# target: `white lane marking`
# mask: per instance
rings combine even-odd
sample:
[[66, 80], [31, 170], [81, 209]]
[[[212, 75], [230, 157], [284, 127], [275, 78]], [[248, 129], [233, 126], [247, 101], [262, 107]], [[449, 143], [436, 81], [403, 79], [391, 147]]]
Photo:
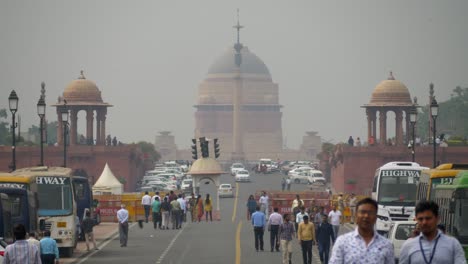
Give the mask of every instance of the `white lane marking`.
[[[117, 230], [117, 233], [110, 239], [109, 239], [103, 243], [99, 246], [100, 250], [98, 251], [93, 251], [80, 261], [79, 262], [75, 262], [73, 263], [80, 264], [86, 261], [92, 256], [97, 253], [105, 247], [111, 242], [115, 239], [119, 237], [119, 233]], [[137, 223], [135, 222], [129, 226], [129, 229], [135, 226]]]
[[182, 227], [177, 234], [176, 234], [162, 254], [156, 262], [156, 264], [161, 264], [164, 258], [170, 250], [175, 243], [175, 242], [182, 232], [187, 224], [187, 223], [183, 225], [182, 226]]

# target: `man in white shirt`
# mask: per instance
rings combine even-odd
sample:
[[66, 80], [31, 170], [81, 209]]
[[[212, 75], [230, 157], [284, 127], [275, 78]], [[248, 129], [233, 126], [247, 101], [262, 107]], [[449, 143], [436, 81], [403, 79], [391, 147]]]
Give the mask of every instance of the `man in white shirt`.
[[333, 206], [332, 211], [329, 212], [328, 217], [332, 226], [334, 233], [335, 239], [335, 241], [338, 236], [339, 230], [340, 227], [342, 214], [341, 213], [339, 210], [336, 210], [336, 206]]
[[160, 202], [162, 202], [161, 198], [158, 191], [157, 191], [153, 197], [152, 195], [151, 202], [151, 206], [156, 199], [156, 197], [158, 197]]
[[296, 214], [295, 226], [295, 230], [299, 230], [298, 229], [299, 224], [303, 222], [303, 218], [306, 214], [308, 217], [308, 213], [306, 212], [305, 211], [305, 207], [303, 206], [300, 207], [300, 212]]
[[283, 217], [278, 213], [278, 209], [276, 206], [273, 213], [270, 216], [268, 222], [268, 229], [270, 232], [270, 236], [271, 252], [273, 252], [275, 248], [278, 253], [279, 251], [280, 242], [279, 239], [279, 235], [278, 230], [279, 232], [279, 227], [283, 222]]
[[121, 208], [117, 213], [117, 217], [119, 224], [119, 229], [120, 245], [121, 247], [125, 247], [127, 246], [128, 236], [128, 220], [129, 214], [127, 210], [125, 208], [125, 204], [121, 204]]
[[147, 190], [142, 198], [141, 203], [143, 205], [145, 213], [145, 222], [148, 223], [149, 214], [151, 205], [151, 196], [149, 196]]
[[262, 191], [262, 194], [260, 198], [259, 199], [260, 211], [261, 211], [266, 215], [264, 216], [268, 216], [268, 204], [269, 200], [268, 196], [265, 191]]
[[177, 201], [179, 202], [181, 209], [181, 211], [179, 215], [179, 224], [178, 228], [181, 228], [183, 220], [184, 220], [184, 216], [186, 212], [186, 205], [185, 200], [182, 196], [182, 194], [179, 194], [178, 197]]

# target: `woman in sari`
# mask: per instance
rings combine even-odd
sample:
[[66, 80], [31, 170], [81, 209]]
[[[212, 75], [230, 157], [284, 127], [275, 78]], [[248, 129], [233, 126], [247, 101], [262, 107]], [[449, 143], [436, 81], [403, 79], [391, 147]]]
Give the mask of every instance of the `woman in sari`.
[[203, 201], [201, 197], [201, 195], [198, 195], [196, 204], [197, 206], [197, 214], [198, 222], [201, 222], [201, 218], [203, 217], [204, 212], [203, 205]]

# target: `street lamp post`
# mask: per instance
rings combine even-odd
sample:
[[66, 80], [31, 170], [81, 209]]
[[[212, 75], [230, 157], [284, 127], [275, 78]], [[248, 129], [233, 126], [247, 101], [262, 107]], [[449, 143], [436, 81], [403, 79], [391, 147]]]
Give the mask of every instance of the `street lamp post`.
[[64, 151], [63, 155], [64, 161], [63, 167], [66, 167], [67, 165], [67, 146], [67, 137], [68, 119], [69, 115], [67, 109], [63, 109], [61, 113], [62, 118], [63, 132], [63, 139]]
[[12, 133], [12, 163], [10, 167], [12, 171], [16, 170], [16, 142], [15, 129], [17, 125], [15, 119], [15, 115], [18, 109], [18, 103], [19, 99], [15, 91], [13, 90], [12, 90], [8, 98], [9, 104], [9, 108], [12, 114], [12, 123], [11, 127]]
[[46, 108], [46, 105], [44, 100], [41, 96], [37, 104], [37, 111], [38, 115], [40, 118], [40, 164], [38, 165], [43, 166], [44, 166], [43, 149], [43, 126]]
[[430, 110], [433, 122], [433, 163], [433, 167], [435, 168], [437, 164], [436, 155], [436, 119], [438, 114], [438, 110], [439, 106], [435, 98], [433, 98], [433, 99], [430, 106]]
[[414, 108], [412, 108], [409, 114], [410, 116], [410, 123], [412, 127], [412, 161], [415, 162], [415, 127], [417, 120], [417, 110], [415, 106]]

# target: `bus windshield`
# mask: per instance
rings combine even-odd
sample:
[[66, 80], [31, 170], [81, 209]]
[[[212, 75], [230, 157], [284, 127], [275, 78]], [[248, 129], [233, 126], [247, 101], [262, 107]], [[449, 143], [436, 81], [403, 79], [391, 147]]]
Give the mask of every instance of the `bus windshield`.
[[390, 206], [414, 206], [416, 199], [416, 193], [417, 185], [419, 178], [419, 171], [407, 170], [392, 170], [390, 171], [382, 170], [380, 179], [378, 200], [379, 204]]
[[36, 178], [36, 180], [38, 191], [39, 208], [38, 212], [39, 216], [50, 216], [69, 215], [73, 213], [73, 202], [72, 191], [71, 187], [70, 178], [64, 177], [57, 177], [41, 176]]
[[[437, 185], [451, 185], [455, 177], [453, 176], [448, 176], [446, 177], [431, 178], [430, 182], [431, 184], [431, 190], [434, 190]], [[434, 197], [434, 192], [432, 191], [430, 191], [430, 196], [429, 198], [431, 201]]]

